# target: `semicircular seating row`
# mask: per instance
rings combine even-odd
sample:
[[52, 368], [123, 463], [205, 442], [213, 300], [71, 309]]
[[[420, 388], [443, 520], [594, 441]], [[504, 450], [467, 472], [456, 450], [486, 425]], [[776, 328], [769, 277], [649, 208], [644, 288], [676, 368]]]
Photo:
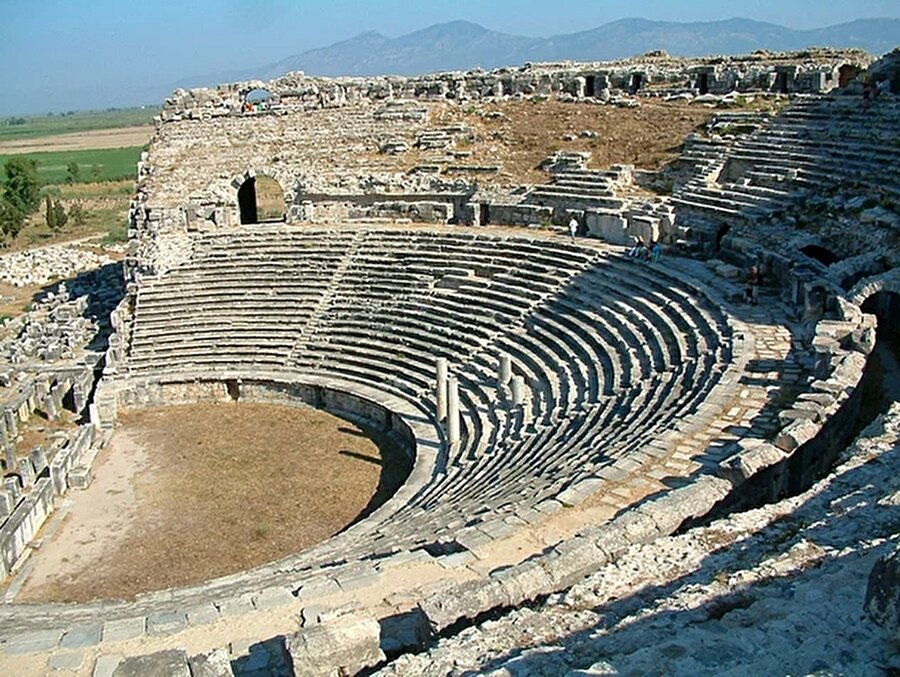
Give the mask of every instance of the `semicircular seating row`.
[[711, 182], [706, 175], [689, 182], [673, 197], [674, 204], [720, 219], [733, 220], [735, 216], [766, 217], [785, 208], [804, 193], [829, 195], [840, 189], [851, 190], [860, 183], [877, 187], [884, 196], [893, 200], [900, 198], [900, 174], [895, 170], [900, 162], [900, 147], [896, 142], [900, 119], [900, 103], [891, 97], [883, 97], [868, 109], [864, 109], [856, 97], [835, 94], [799, 97], [779, 113], [761, 124], [751, 133], [736, 139], [732, 146], [701, 141], [692, 143], [683, 159], [694, 164], [708, 152], [711, 166], [717, 165], [719, 170]]
[[[132, 375], [206, 371], [310, 373], [356, 382], [402, 397], [433, 418], [436, 359], [446, 357], [460, 384], [463, 442], [441, 462], [433, 479], [391, 517], [367, 525], [357, 543], [341, 543], [342, 556], [361, 555], [452, 539], [459, 527], [539, 504], [641, 447], [700, 406], [731, 360], [731, 331], [724, 313], [692, 286], [657, 267], [638, 265], [614, 253], [554, 240], [473, 233], [377, 229], [320, 230], [262, 227], [199, 237], [191, 263], [160, 277], [145, 279], [139, 288], [128, 365]], [[511, 355], [515, 372], [525, 378], [529, 395], [523, 408], [510, 407], [509, 393], [496, 382], [501, 353]]]

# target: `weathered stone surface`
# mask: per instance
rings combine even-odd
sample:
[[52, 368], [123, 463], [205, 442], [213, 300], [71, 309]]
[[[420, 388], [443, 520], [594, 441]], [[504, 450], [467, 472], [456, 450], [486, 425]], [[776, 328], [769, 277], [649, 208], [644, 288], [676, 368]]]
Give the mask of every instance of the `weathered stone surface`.
[[366, 667], [371, 667], [385, 659], [380, 647], [380, 627], [376, 619], [350, 616], [344, 616], [329, 623], [316, 625], [303, 629], [287, 639], [287, 650], [293, 662], [293, 671], [298, 677], [336, 673], [343, 674], [354, 674]]
[[438, 633], [461, 619], [473, 618], [492, 609], [507, 606], [509, 601], [506, 591], [500, 582], [488, 580], [474, 580], [451, 586], [443, 591], [430, 596], [419, 603], [419, 608], [428, 620], [433, 633]]
[[879, 625], [896, 641], [900, 642], [900, 547], [892, 553], [878, 559], [869, 576], [864, 607], [867, 614], [873, 621]]
[[191, 672], [189, 668], [187, 655], [185, 651], [177, 649], [170, 649], [142, 656], [134, 656], [123, 659], [112, 673], [113, 677], [191, 677]]
[[775, 446], [785, 452], [792, 452], [815, 436], [822, 427], [809, 419], [797, 419], [788, 425], [780, 432], [775, 441]]
[[234, 674], [228, 652], [223, 649], [218, 649], [208, 654], [200, 654], [190, 657], [188, 661], [191, 677], [233, 677]]

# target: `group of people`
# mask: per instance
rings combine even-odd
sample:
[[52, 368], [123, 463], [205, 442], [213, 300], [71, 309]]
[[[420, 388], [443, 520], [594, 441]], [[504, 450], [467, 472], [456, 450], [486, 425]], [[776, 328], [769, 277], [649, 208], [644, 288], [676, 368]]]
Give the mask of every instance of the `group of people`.
[[661, 259], [662, 249], [660, 242], [655, 240], [647, 244], [641, 237], [636, 237], [635, 245], [629, 250], [628, 255], [629, 257], [644, 261], [657, 262]]
[[[658, 262], [662, 255], [662, 248], [660, 243], [655, 240], [649, 243], [645, 243], [642, 237], [635, 237], [635, 245], [628, 252], [629, 257], [645, 261]], [[569, 222], [569, 234], [574, 242], [579, 230], [579, 223], [576, 217], [573, 216]]]
[[[645, 242], [642, 237], [637, 236], [633, 247], [628, 250], [628, 256], [641, 261], [658, 262], [662, 254], [661, 244], [655, 240], [649, 243]], [[746, 302], [755, 306], [758, 302], [758, 289], [761, 283], [761, 273], [758, 267], [754, 265], [749, 268], [746, 276], [744, 293]], [[579, 229], [579, 221], [573, 216], [569, 223], [570, 238], [574, 241]]]

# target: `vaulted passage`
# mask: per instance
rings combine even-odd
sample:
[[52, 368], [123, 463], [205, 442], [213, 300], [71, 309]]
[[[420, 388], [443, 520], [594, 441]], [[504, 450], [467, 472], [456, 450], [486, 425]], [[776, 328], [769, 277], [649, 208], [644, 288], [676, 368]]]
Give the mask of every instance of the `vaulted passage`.
[[827, 266], [829, 266], [839, 261], [840, 259], [835, 253], [826, 248], [816, 245], [808, 245], [800, 249], [804, 254]]
[[699, 73], [698, 83], [699, 93], [703, 96], [709, 92], [709, 77], [708, 73]]
[[271, 222], [282, 222], [286, 220], [286, 214], [283, 191], [280, 185], [272, 178], [261, 175], [247, 178], [238, 191], [238, 201], [240, 212], [240, 223], [245, 224], [251, 224]]

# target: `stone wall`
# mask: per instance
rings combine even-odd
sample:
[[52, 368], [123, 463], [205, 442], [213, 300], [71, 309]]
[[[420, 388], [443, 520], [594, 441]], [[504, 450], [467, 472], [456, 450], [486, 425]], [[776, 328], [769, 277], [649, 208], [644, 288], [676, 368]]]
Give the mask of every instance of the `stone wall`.
[[270, 82], [250, 81], [189, 90], [178, 89], [165, 102], [161, 120], [244, 114], [246, 94], [255, 89], [265, 89], [277, 102], [265, 111], [276, 113], [290, 106], [329, 108], [357, 105], [366, 101], [381, 101], [399, 98], [424, 99], [475, 100], [508, 96], [548, 96], [567, 95], [579, 98], [609, 96], [610, 90], [660, 89], [681, 91], [705, 89], [710, 92], [751, 91], [765, 90], [815, 93], [828, 91], [838, 85], [840, 67], [847, 66], [862, 70], [872, 61], [870, 56], [859, 50], [812, 50], [807, 52], [775, 54], [760, 52], [745, 56], [684, 59], [660, 55], [608, 62], [580, 63], [535, 63], [516, 68], [441, 73], [412, 77], [386, 76], [362, 78], [324, 78], [307, 76], [301, 72], [289, 73]]

